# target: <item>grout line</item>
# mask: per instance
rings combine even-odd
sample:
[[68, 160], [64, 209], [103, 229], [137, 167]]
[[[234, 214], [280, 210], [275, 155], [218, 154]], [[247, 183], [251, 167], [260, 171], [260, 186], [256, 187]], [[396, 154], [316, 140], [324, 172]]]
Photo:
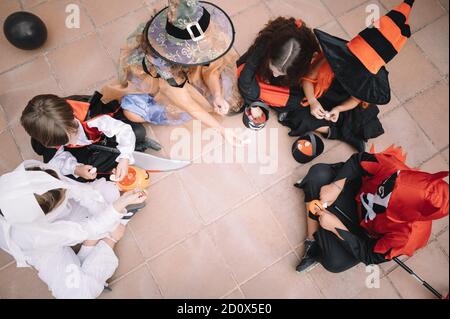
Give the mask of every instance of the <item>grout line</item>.
[[239, 281], [238, 283], [237, 277], [233, 270], [233, 269], [225, 257], [222, 253], [220, 248], [217, 244], [213, 237], [208, 228], [205, 228], [205, 230], [206, 234], [216, 249], [216, 251], [225, 267], [229, 273], [232, 279], [236, 285], [232, 290], [228, 292], [224, 295], [222, 296], [224, 297], [231, 293], [237, 286], [240, 291]]
[[13, 260], [9, 262], [8, 263], [1, 267], [0, 266], [0, 271], [4, 270], [14, 264], [14, 260]]
[[163, 292], [163, 290], [161, 286], [158, 282], [156, 277], [151, 269], [150, 265], [146, 262], [145, 261], [145, 266], [150, 274], [150, 275], [152, 278], [157, 287], [160, 294], [163, 299], [165, 298], [165, 296]]
[[259, 275], [273, 266], [288, 256], [294, 252], [291, 250], [289, 250], [289, 251], [285, 253], [271, 263], [266, 266], [252, 275], [246, 278], [246, 279], [239, 283], [239, 286], [243, 286], [244, 285]]

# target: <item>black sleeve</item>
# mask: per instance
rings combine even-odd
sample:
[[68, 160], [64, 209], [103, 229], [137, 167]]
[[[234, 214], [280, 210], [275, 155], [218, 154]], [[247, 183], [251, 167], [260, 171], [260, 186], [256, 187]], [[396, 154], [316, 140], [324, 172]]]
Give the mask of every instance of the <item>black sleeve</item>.
[[348, 231], [337, 229], [337, 231], [343, 239], [342, 243], [346, 250], [350, 252], [356, 259], [367, 265], [375, 264], [379, 264], [388, 261], [383, 254], [375, 253], [374, 250], [377, 240], [375, 239], [371, 239], [367, 237], [363, 238], [352, 233]]
[[246, 105], [249, 105], [254, 102], [259, 100], [260, 94], [260, 90], [259, 85], [256, 78], [258, 66], [262, 58], [264, 53], [262, 49], [257, 47], [253, 52], [249, 52], [245, 62], [245, 65], [238, 79], [238, 86], [240, 93], [243, 98]]
[[366, 176], [369, 174], [362, 168], [361, 163], [363, 161], [376, 161], [376, 157], [370, 153], [362, 152], [364, 153], [358, 153], [351, 156], [338, 171], [334, 180], [334, 181], [338, 181], [347, 177], [347, 181], [362, 177], [362, 176]]

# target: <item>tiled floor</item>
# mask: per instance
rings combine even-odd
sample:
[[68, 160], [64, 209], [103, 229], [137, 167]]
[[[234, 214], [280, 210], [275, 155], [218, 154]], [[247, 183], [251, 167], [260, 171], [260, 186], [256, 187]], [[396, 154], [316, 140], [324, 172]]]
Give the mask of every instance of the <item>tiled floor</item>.
[[[274, 175], [261, 175], [256, 164], [196, 164], [182, 171], [153, 177], [148, 207], [133, 219], [117, 249], [121, 263], [111, 282], [112, 291], [104, 293], [101, 298], [169, 298], [174, 297], [203, 298], [433, 298], [430, 294], [391, 262], [381, 267], [382, 280], [380, 289], [365, 288], [366, 271], [361, 265], [339, 275], [329, 273], [319, 266], [309, 273], [300, 275], [295, 272], [306, 231], [303, 194], [291, 185], [302, 177], [312, 164], [300, 166], [291, 158], [289, 149], [293, 139], [287, 136], [286, 129], [271, 121], [269, 128], [279, 127], [279, 169]], [[70, 94], [89, 93], [114, 78], [120, 46], [139, 22], [148, 19], [152, 12], [165, 4], [164, 0], [0, 0], [0, 23], [9, 13], [22, 9], [36, 13], [44, 19], [49, 29], [49, 39], [43, 48], [28, 52], [14, 49], [0, 33], [0, 174], [11, 170], [23, 159], [36, 158], [29, 146], [28, 137], [18, 123], [18, 117], [26, 102], [33, 96], [40, 93]], [[395, 143], [406, 147], [409, 153], [408, 164], [432, 172], [449, 169], [449, 95], [448, 91], [449, 53], [448, 0], [417, 0], [411, 19], [414, 34], [402, 52], [389, 66], [393, 95], [392, 103], [382, 109], [382, 120], [387, 133], [374, 141], [378, 150]], [[364, 26], [366, 5], [381, 4], [381, 12], [386, 12], [400, 0], [364, 1], [360, 0], [209, 0], [224, 7], [232, 17], [237, 31], [236, 49], [243, 54], [260, 28], [273, 16], [290, 15], [302, 18], [309, 24], [345, 38], [355, 35]], [[447, 219], [435, 222], [429, 245], [406, 262], [441, 292], [449, 290], [448, 223]], [[17, 269], [9, 256], [0, 251], [0, 298], [50, 298], [51, 294], [32, 269]], [[346, 145], [335, 142], [326, 142], [326, 153], [315, 161], [332, 162], [345, 160], [353, 151]], [[67, 29], [63, 27], [64, 9], [68, 3], [81, 4], [81, 29]], [[149, 128], [149, 132], [166, 146], [162, 153], [168, 155], [170, 133], [174, 128], [165, 127]], [[223, 120], [228, 127], [242, 127], [240, 116]], [[185, 127], [192, 132], [192, 126], [189, 122]]]

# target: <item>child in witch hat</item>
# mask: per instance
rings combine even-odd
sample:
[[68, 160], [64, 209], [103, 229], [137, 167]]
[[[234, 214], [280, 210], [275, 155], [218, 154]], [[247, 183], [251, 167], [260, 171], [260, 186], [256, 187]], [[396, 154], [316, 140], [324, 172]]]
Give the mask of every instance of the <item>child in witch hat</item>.
[[282, 123], [291, 128], [290, 135], [297, 136], [313, 130], [317, 130], [329, 138], [342, 140], [353, 146], [359, 151], [364, 151], [366, 141], [385, 133], [377, 117], [379, 110], [376, 104], [383, 105], [389, 103], [391, 97], [388, 75], [385, 65], [397, 55], [411, 35], [410, 27], [408, 21], [414, 0], [406, 0], [384, 16], [372, 26], [365, 29], [349, 42], [316, 29], [315, 33], [323, 50], [323, 57], [317, 60], [309, 75], [303, 81], [303, 87], [305, 95], [304, 105], [310, 106], [306, 108], [298, 108], [286, 114]]
[[447, 216], [449, 207], [449, 185], [442, 179], [448, 176], [448, 172], [431, 174], [412, 169], [405, 164], [406, 158], [401, 149], [392, 146], [382, 153], [366, 152], [355, 154], [345, 163], [313, 165], [303, 180], [294, 185], [304, 191], [308, 215], [308, 235], [305, 245], [305, 253], [296, 270], [300, 272], [308, 271], [318, 263], [331, 272], [338, 273], [346, 270], [361, 262], [367, 265], [383, 263], [402, 255], [412, 256], [416, 251], [426, 245], [431, 233], [432, 221]]
[[[167, 5], [145, 24], [141, 24], [134, 33], [128, 37], [127, 44], [121, 51], [119, 74], [119, 82], [106, 85], [102, 90], [104, 101], [120, 99], [129, 94], [150, 94], [158, 104], [167, 108], [169, 116], [175, 120], [184, 121], [194, 118], [218, 130], [225, 135], [225, 128], [209, 113], [213, 111], [220, 115], [232, 114], [241, 108], [242, 100], [237, 88], [236, 69], [236, 62], [238, 55], [232, 47], [235, 39], [234, 25], [228, 15], [220, 8], [212, 3], [195, 0], [169, 0]], [[130, 106], [124, 112], [128, 119], [135, 122], [149, 122], [149, 110]]]
[[[278, 113], [283, 113], [299, 107], [304, 96], [299, 84], [301, 80], [310, 70], [311, 62], [321, 49], [313, 32], [302, 20], [291, 17], [279, 17], [268, 22], [266, 26], [260, 31], [254, 42], [244, 55], [238, 61], [238, 84], [239, 90], [244, 100], [244, 106], [243, 111], [251, 111], [252, 118], [261, 119], [265, 114], [264, 107], [250, 107], [255, 103], [263, 103]], [[244, 120], [246, 116], [244, 112]]]

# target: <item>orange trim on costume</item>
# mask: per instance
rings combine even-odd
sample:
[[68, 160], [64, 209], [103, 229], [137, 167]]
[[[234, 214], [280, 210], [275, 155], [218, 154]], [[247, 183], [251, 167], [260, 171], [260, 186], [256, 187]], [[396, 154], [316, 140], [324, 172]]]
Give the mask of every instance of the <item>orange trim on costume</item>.
[[[313, 79], [305, 77], [302, 80], [310, 82], [314, 84], [314, 94], [315, 98], [319, 98], [328, 90], [332, 83], [334, 79], [334, 73], [331, 68], [330, 64], [325, 60], [318, 72], [317, 79]], [[315, 63], [320, 63], [323, 57], [323, 53], [316, 59]], [[309, 104], [306, 98], [302, 102], [302, 106], [308, 106]]]
[[361, 62], [367, 69], [367, 70], [373, 74], [377, 74], [382, 67], [386, 64], [385, 62], [373, 48], [359, 35], [354, 38], [354, 39], [350, 41], [347, 45], [349, 49]]
[[[285, 107], [289, 100], [290, 94], [290, 89], [287, 87], [281, 87], [268, 84], [263, 82], [259, 76], [256, 76], [257, 81], [260, 89], [260, 99], [268, 105], [275, 107]], [[239, 77], [245, 65], [244, 63], [238, 67], [237, 72], [237, 77]]]
[[382, 35], [393, 45], [397, 52], [400, 52], [407, 40], [407, 38], [402, 35], [400, 29], [397, 25], [391, 18], [387, 16], [383, 16], [379, 21], [380, 25], [379, 30]]
[[[72, 100], [65, 100], [71, 107], [73, 111], [75, 118], [80, 121], [84, 131], [88, 138], [92, 143], [96, 143], [100, 141], [102, 137], [102, 133], [96, 128], [92, 128], [88, 126], [88, 122], [98, 117], [97, 116], [87, 121], [86, 120], [90, 106], [91, 103]], [[65, 147], [72, 148], [77, 148], [84, 147], [84, 145], [75, 145], [69, 144], [71, 145], [65, 145]], [[109, 115], [108, 113], [104, 115]], [[103, 115], [98, 115], [101, 116]]]
[[88, 102], [84, 102], [71, 100], [66, 100], [66, 101], [71, 107], [73, 111], [75, 118], [76, 118], [81, 122], [85, 120], [87, 116], [89, 109], [90, 105]]

